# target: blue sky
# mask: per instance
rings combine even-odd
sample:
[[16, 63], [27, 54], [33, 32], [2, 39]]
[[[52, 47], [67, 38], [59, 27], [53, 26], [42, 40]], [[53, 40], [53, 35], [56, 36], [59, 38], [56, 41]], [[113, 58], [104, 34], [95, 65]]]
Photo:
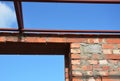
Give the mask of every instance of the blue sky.
[[73, 3], [69, 4], [65, 3], [55, 3], [57, 4], [51, 3], [23, 3], [23, 7], [24, 23], [26, 28], [43, 29], [69, 29], [84, 30], [88, 29], [93, 30], [91, 29], [100, 30], [116, 30], [120, 29], [120, 5], [110, 4], [77, 4]]
[[[25, 28], [36, 29], [63, 29], [82, 30], [102, 30], [116, 30], [120, 29], [120, 15], [119, 17], [120, 11], [120, 5], [118, 4], [87, 4], [79, 3], [81, 4], [69, 3], [45, 3], [27, 2], [23, 2], [22, 5], [23, 9], [23, 13], [24, 21]], [[14, 7], [12, 2], [6, 2], [7, 6], [8, 6], [14, 10]], [[17, 23], [15, 18], [14, 21], [10, 27], [15, 28], [17, 28]], [[0, 26], [1, 28], [1, 24]]]
[[[23, 12], [24, 22], [25, 28], [36, 29], [62, 29], [62, 30], [66, 29], [81, 30], [93, 30], [91, 29], [98, 30], [120, 30], [120, 5], [118, 4], [76, 4], [68, 3], [70, 4], [64, 3], [29, 3], [26, 2], [22, 3], [23, 8]], [[1, 75], [0, 81], [64, 81], [64, 56], [20, 56], [16, 55], [18, 56], [0, 56], [0, 77]], [[6, 28], [4, 27], [13, 28], [17, 28], [16, 16], [15, 15], [14, 7], [12, 2], [0, 2], [0, 28]]]
[[41, 56], [34, 55], [36, 56], [29, 55], [31, 56], [25, 56], [13, 55], [11, 56], [0, 56], [0, 81], [64, 81], [64, 56], [60, 55], [62, 56], [47, 56], [41, 55], [43, 56], [39, 55]]

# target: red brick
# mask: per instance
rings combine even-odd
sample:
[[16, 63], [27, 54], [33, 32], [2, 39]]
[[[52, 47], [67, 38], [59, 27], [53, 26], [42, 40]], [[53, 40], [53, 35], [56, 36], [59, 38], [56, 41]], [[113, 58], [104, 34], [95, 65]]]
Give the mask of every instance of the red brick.
[[119, 81], [119, 79], [111, 77], [102, 77], [102, 81]]
[[69, 74], [67, 73], [65, 73], [65, 77], [68, 78], [69, 76]]
[[[120, 77], [119, 71], [110, 71], [109, 74], [111, 76], [117, 75], [115, 76], [119, 75]], [[120, 78], [119, 77], [119, 79], [120, 79]]]
[[120, 50], [118, 49], [114, 49], [113, 52], [113, 54], [120, 54]]
[[102, 66], [102, 69], [105, 70], [109, 70], [110, 67], [108, 66]]
[[87, 43], [98, 43], [102, 42], [102, 39], [100, 38], [88, 38]]
[[84, 81], [82, 79], [78, 78], [72, 78], [72, 81]]
[[120, 54], [105, 54], [105, 59], [118, 60], [120, 60]]
[[120, 38], [110, 38], [106, 39], [106, 42], [112, 44], [120, 44]]
[[65, 72], [68, 72], [68, 68], [65, 68]]
[[85, 66], [81, 66], [81, 69], [84, 71], [89, 70], [90, 72], [93, 68], [92, 67], [92, 65], [83, 65]]
[[46, 42], [46, 38], [34, 37], [25, 37], [24, 40], [26, 42], [37, 43], [35, 42], [39, 43], [42, 42]]
[[48, 42], [55, 42], [64, 43], [62, 42], [66, 43], [66, 38], [58, 37], [49, 37], [45, 40]]
[[91, 64], [98, 64], [98, 61], [96, 60], [89, 60], [87, 61]]
[[103, 49], [103, 53], [106, 54], [112, 54], [112, 50], [110, 49]]
[[96, 70], [101, 71], [102, 69], [98, 63], [97, 65], [93, 65], [93, 69]]
[[67, 77], [65, 81], [69, 81], [69, 79]]
[[80, 48], [80, 43], [71, 43], [71, 48]]
[[84, 42], [85, 39], [81, 38], [67, 38], [67, 42], [70, 43], [72, 42], [77, 43]]
[[116, 44], [118, 45], [118, 48], [120, 48], [120, 44]]
[[99, 43], [99, 40], [97, 39], [92, 38], [88, 38], [87, 43]]
[[82, 76], [82, 73], [79, 71], [72, 71], [72, 75], [75, 76], [80, 76], [78, 77]]
[[75, 70], [79, 68], [77, 65], [72, 65], [72, 70]]
[[80, 60], [72, 60], [72, 62], [70, 63], [75, 64], [80, 64]]
[[108, 61], [106, 60], [99, 60], [99, 64], [103, 65], [108, 64]]
[[71, 54], [71, 59], [80, 59], [80, 54]]
[[120, 67], [118, 67], [117, 70], [120, 71]]
[[88, 77], [89, 76], [93, 76], [93, 71], [86, 71]]
[[83, 55], [82, 56], [81, 54], [80, 59], [84, 60], [88, 60], [89, 58], [89, 56]]
[[92, 38], [88, 38], [87, 43], [94, 43], [94, 39]]
[[93, 77], [89, 77], [87, 81], [95, 81], [95, 78]]
[[108, 76], [108, 71], [99, 71], [98, 73], [102, 76]]
[[14, 37], [8, 36], [10, 37], [6, 37], [6, 42], [17, 42], [18, 41], [18, 37]]
[[0, 42], [5, 42], [5, 36], [0, 36]]
[[102, 81], [101, 77], [97, 77], [95, 81]]
[[114, 48], [114, 44], [102, 44], [102, 48], [105, 49], [113, 49]]
[[39, 43], [43, 43], [46, 42], [46, 38], [42, 37], [41, 36], [38, 40]]
[[71, 53], [80, 53], [80, 49], [71, 49]]

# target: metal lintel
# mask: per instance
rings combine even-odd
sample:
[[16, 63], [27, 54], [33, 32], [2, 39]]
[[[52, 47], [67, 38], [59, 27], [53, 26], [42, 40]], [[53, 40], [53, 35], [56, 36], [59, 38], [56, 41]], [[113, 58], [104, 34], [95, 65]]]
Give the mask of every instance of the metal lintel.
[[17, 18], [18, 25], [18, 29], [21, 34], [22, 32], [22, 31], [24, 28], [23, 20], [22, 9], [21, 1], [14, 0], [14, 4]]
[[2, 42], [0, 42], [0, 55], [19, 55], [17, 54], [22, 55], [62, 55], [66, 54], [66, 49], [70, 48], [69, 47], [69, 43], [65, 44], [66, 43], [47, 43], [47, 46], [46, 43], [27, 43], [16, 41], [18, 42], [12, 42], [6, 41], [6, 43]]

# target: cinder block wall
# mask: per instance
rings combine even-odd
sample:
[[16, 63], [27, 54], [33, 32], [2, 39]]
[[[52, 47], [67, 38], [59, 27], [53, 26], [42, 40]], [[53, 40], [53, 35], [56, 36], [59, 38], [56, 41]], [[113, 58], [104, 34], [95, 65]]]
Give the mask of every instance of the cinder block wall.
[[77, 42], [72, 42], [70, 45], [71, 58], [72, 68], [72, 81], [120, 81], [120, 38], [118, 37], [104, 37], [105, 36], [101, 37], [79, 38], [83, 41]]

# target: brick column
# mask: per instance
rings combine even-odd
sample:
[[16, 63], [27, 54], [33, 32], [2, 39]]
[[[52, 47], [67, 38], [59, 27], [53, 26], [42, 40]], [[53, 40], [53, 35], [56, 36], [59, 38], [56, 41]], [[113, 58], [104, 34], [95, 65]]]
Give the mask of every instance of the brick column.
[[69, 81], [69, 61], [68, 54], [65, 54], [65, 81]]

